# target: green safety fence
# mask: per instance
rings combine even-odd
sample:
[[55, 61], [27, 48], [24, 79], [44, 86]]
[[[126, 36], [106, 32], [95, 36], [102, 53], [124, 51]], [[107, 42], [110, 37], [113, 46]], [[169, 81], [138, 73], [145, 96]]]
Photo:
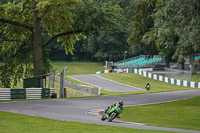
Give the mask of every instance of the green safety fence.
[[50, 94], [50, 88], [42, 88], [42, 98], [50, 98], [51, 97]]
[[12, 89], [10, 90], [11, 92], [11, 99], [26, 99], [26, 89]]

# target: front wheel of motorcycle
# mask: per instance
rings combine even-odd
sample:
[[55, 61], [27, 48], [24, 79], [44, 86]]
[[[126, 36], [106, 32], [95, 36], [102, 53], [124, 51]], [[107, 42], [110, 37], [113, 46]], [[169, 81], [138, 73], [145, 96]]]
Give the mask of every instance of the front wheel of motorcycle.
[[112, 113], [108, 119], [108, 122], [111, 122], [115, 117], [116, 113]]
[[104, 115], [103, 115], [101, 119], [103, 121], [106, 119]]

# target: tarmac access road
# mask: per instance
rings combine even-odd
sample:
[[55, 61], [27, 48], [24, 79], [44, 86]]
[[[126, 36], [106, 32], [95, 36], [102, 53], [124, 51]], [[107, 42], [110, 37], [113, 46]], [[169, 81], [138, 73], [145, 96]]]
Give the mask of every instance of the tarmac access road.
[[131, 86], [117, 82], [112, 80], [106, 79], [97, 75], [71, 75], [67, 76], [70, 77], [76, 80], [90, 84], [98, 87], [103, 88], [107, 90], [119, 92], [123, 92], [136, 91], [147, 91], [144, 89], [142, 89]]
[[156, 93], [148, 94], [128, 95], [119, 96], [105, 97], [89, 98], [71, 99], [66, 99], [44, 100], [23, 101], [11, 102], [0, 102], [0, 111], [10, 112], [32, 116], [37, 116], [42, 117], [59, 120], [69, 121], [73, 121], [87, 123], [91, 123], [104, 125], [117, 126], [139, 129], [158, 130], [169, 131], [187, 133], [200, 133], [200, 131], [197, 131], [180, 129], [161, 127], [150, 126], [140, 123], [125, 122], [116, 120], [111, 121], [113, 122], [101, 121], [100, 118], [99, 111], [103, 110], [107, 106], [121, 100], [125, 101], [124, 102], [124, 106], [132, 106], [150, 104], [166, 102], [200, 96], [200, 90], [188, 90], [186, 91], [180, 91], [170, 92]]

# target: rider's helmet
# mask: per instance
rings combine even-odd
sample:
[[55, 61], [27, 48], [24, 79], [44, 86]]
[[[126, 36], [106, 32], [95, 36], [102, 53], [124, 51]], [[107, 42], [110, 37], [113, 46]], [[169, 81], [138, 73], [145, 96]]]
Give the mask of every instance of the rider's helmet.
[[120, 106], [121, 104], [123, 107], [123, 101], [120, 101], [118, 102]]
[[117, 104], [118, 103], [114, 103], [113, 106], [116, 106]]

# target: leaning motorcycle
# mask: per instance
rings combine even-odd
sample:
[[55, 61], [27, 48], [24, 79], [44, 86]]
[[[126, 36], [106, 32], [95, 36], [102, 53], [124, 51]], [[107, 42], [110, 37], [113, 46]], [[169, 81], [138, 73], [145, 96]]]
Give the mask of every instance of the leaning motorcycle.
[[117, 106], [112, 107], [108, 109], [105, 109], [104, 114], [102, 116], [101, 120], [103, 121], [107, 119], [109, 123], [110, 122], [114, 119], [116, 118], [120, 118], [120, 114], [122, 113], [122, 109], [116, 105]]

